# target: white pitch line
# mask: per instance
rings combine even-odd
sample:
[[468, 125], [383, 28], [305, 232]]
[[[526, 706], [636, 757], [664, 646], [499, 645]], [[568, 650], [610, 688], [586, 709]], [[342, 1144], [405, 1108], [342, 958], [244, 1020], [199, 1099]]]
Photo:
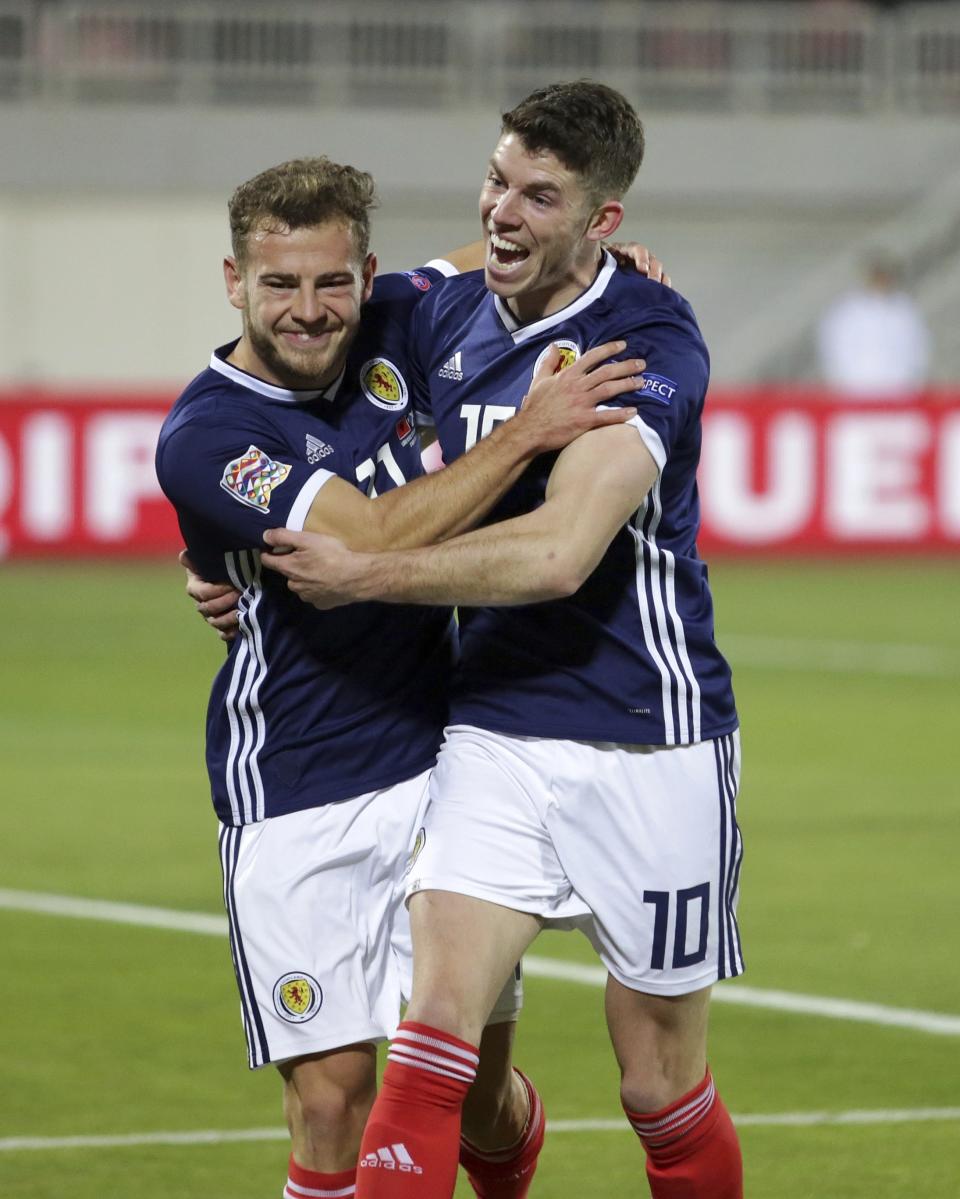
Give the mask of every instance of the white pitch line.
[[[863, 1126], [938, 1121], [951, 1122], [960, 1120], [960, 1107], [935, 1108], [872, 1110], [855, 1110], [835, 1112], [822, 1111], [757, 1114], [735, 1114], [730, 1117], [738, 1127], [798, 1127], [858, 1125]], [[619, 1131], [624, 1129], [624, 1121], [613, 1119], [559, 1120], [546, 1122], [548, 1130], [554, 1133], [597, 1131]]]
[[[935, 1108], [874, 1110], [855, 1110], [835, 1112], [821, 1111], [760, 1114], [735, 1114], [730, 1117], [738, 1127], [808, 1127], [830, 1125], [876, 1125], [939, 1121], [950, 1122], [960, 1120], [960, 1107]], [[624, 1129], [624, 1121], [613, 1119], [596, 1119], [592, 1120], [566, 1120], [548, 1121], [547, 1128], [554, 1133], [598, 1131], [619, 1131]]]
[[[809, 1015], [905, 1028], [941, 1035], [960, 1036], [960, 1016], [910, 1009], [904, 1009], [857, 1001], [831, 998], [774, 990], [762, 989], [724, 982], [713, 990], [713, 1001]], [[524, 973], [528, 976], [599, 986], [605, 985], [607, 974], [602, 967], [568, 962], [556, 959], [529, 956], [524, 958]]]
[[226, 916], [174, 910], [135, 904], [90, 899], [38, 892], [0, 889], [0, 908], [72, 918], [85, 919], [225, 937], [228, 931]]
[[[0, 1139], [0, 1153], [84, 1149], [125, 1148], [151, 1146], [193, 1146], [245, 1142], [286, 1141], [289, 1135], [285, 1127], [229, 1130], [166, 1131], [147, 1133], [53, 1137], [12, 1137]], [[808, 1127], [828, 1125], [879, 1125], [936, 1121], [949, 1122], [960, 1120], [960, 1107], [911, 1109], [828, 1111], [733, 1115], [732, 1119], [738, 1127]], [[547, 1122], [547, 1131], [553, 1134], [595, 1132], [616, 1132], [633, 1135], [625, 1119], [607, 1119], [553, 1120]]]
[[74, 1149], [139, 1147], [154, 1145], [205, 1145], [238, 1142], [275, 1141], [288, 1140], [289, 1134], [285, 1128], [262, 1128], [242, 1130], [201, 1130], [189, 1132], [160, 1132], [136, 1134], [98, 1135], [59, 1137], [15, 1137], [0, 1139], [0, 1152], [64, 1150]]
[[960, 655], [956, 650], [943, 646], [798, 638], [780, 638], [771, 636], [728, 633], [720, 636], [720, 646], [735, 665], [754, 667], [849, 674], [862, 673], [908, 677], [939, 678], [960, 678]]
[[[872, 1003], [750, 987], [734, 983], [724, 983], [715, 988], [712, 999], [716, 1002], [900, 1028], [946, 1036], [960, 1036], [960, 1015], [891, 1007]], [[72, 918], [87, 919], [223, 937], [228, 933], [225, 917], [208, 914], [34, 892], [0, 889], [0, 908]], [[607, 976], [604, 968], [534, 955], [524, 958], [524, 970], [527, 976], [600, 987], [605, 985]]]

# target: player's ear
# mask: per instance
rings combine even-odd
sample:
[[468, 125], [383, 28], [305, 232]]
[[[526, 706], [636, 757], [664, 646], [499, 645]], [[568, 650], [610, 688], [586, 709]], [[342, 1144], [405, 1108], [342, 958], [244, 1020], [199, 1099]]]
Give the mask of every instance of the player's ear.
[[244, 309], [246, 305], [246, 298], [243, 277], [237, 262], [232, 256], [226, 256], [223, 261], [223, 273], [228, 299], [231, 305], [239, 309]]
[[367, 255], [364, 263], [362, 275], [363, 281], [362, 302], [368, 301], [372, 293], [374, 279], [377, 267], [377, 262], [376, 255], [372, 252]]
[[585, 236], [592, 241], [602, 241], [610, 237], [621, 224], [624, 214], [624, 206], [620, 201], [613, 199], [605, 201], [593, 211]]

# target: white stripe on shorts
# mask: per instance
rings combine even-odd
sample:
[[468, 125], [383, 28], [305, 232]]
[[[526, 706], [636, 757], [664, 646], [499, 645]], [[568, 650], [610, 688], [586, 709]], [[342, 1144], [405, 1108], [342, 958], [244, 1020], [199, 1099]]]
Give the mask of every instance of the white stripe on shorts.
[[221, 825], [219, 841], [221, 865], [224, 882], [223, 896], [228, 920], [230, 949], [240, 996], [242, 1021], [248, 1047], [248, 1062], [251, 1069], [258, 1068], [270, 1060], [270, 1052], [265, 1030], [256, 1000], [253, 993], [253, 982], [239, 929], [234, 891], [234, 882], [244, 828]]
[[740, 938], [735, 912], [739, 883], [739, 872], [742, 859], [742, 840], [736, 819], [735, 802], [739, 784], [739, 762], [735, 734], [729, 734], [714, 740], [714, 747], [717, 766], [720, 824], [718, 876], [718, 979], [739, 975], [744, 969]]

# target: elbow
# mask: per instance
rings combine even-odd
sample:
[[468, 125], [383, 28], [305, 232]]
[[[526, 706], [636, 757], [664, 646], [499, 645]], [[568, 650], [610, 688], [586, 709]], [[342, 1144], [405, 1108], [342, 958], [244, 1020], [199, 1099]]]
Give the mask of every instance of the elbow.
[[568, 598], [578, 591], [589, 576], [591, 568], [589, 564], [580, 560], [572, 553], [554, 550], [548, 551], [541, 577], [544, 594], [539, 598], [547, 600]]

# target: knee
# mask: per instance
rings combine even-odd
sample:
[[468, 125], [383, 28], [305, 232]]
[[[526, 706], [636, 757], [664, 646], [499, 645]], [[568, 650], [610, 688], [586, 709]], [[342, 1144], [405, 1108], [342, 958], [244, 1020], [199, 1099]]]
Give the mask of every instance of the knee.
[[673, 1104], [693, 1090], [703, 1081], [706, 1071], [706, 1060], [701, 1054], [677, 1054], [663, 1056], [657, 1055], [632, 1063], [623, 1070], [620, 1089], [621, 1103], [626, 1110], [636, 1113], [655, 1113]]
[[473, 1045], [479, 1044], [486, 1013], [471, 1010], [471, 1006], [464, 998], [439, 989], [413, 996], [405, 1014], [405, 1020], [426, 1025]]
[[351, 1127], [357, 1120], [365, 1117], [374, 1097], [372, 1092], [367, 1102], [356, 1092], [328, 1085], [321, 1087], [312, 1087], [298, 1092], [295, 1099], [298, 1122], [315, 1138], [324, 1138], [339, 1134]]
[[704, 1076], [706, 1069], [705, 1048], [697, 1038], [689, 1039], [664, 1034], [662, 1029], [651, 1026], [647, 1035], [635, 1047], [635, 1052], [621, 1059], [621, 1076], [620, 1095], [623, 1106], [630, 1111], [640, 1113], [656, 1112], [674, 1103], [698, 1084]]
[[362, 1128], [376, 1095], [376, 1081], [373, 1075], [348, 1079], [329, 1077], [317, 1071], [299, 1073], [295, 1086], [286, 1086], [284, 1096], [287, 1120], [292, 1132], [299, 1134], [311, 1142], [328, 1142], [351, 1136], [358, 1127]]
[[634, 1113], [654, 1113], [666, 1107], [680, 1094], [675, 1094], [662, 1072], [637, 1066], [624, 1073], [620, 1087], [620, 1101], [625, 1110]]

